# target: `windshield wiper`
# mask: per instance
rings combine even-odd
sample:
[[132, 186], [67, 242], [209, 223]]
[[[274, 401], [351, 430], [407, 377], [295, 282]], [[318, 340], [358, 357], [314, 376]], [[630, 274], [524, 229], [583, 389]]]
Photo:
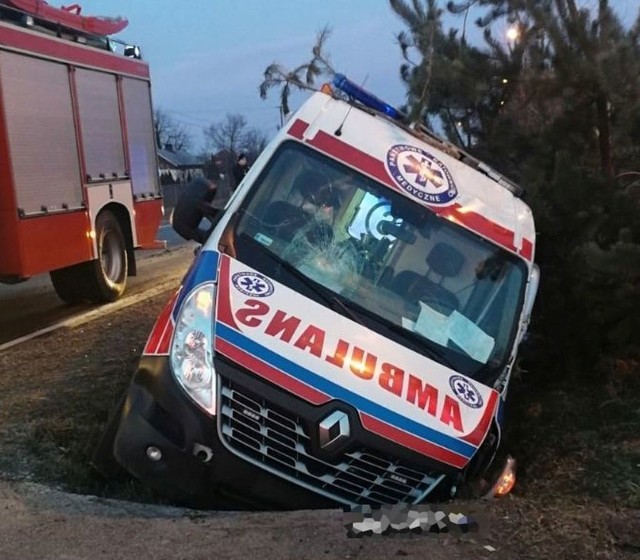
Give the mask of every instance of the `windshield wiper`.
[[452, 369], [456, 369], [456, 368], [447, 356], [445, 351], [435, 347], [429, 343], [429, 340], [416, 334], [413, 332], [399, 325], [389, 322], [387, 327], [394, 332], [399, 333], [413, 341], [417, 345], [421, 352], [427, 355], [427, 357], [431, 358]]
[[340, 309], [342, 313], [361, 325], [366, 326], [357, 314], [350, 309], [342, 300], [329, 290], [323, 287], [301, 272], [289, 262], [283, 259], [274, 253], [261, 247], [265, 253], [282, 268], [301, 281], [312, 291], [327, 303], [335, 310]]
[[411, 345], [418, 353], [422, 353], [444, 365], [452, 369], [456, 369], [444, 351], [437, 348], [428, 343], [428, 339], [417, 335], [413, 332], [376, 314], [365, 308], [358, 306], [360, 312], [370, 317], [381, 324], [389, 331], [402, 335], [404, 339], [409, 339]]

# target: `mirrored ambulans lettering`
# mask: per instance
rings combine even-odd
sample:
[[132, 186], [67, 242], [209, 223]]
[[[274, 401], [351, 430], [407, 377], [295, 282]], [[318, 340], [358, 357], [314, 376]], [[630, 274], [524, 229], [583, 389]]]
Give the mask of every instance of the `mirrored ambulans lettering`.
[[448, 395], [444, 395], [443, 399], [438, 389], [414, 375], [391, 363], [382, 360], [375, 354], [342, 339], [333, 344], [326, 344], [326, 331], [315, 325], [303, 323], [302, 319], [279, 309], [274, 312], [266, 302], [248, 298], [235, 313], [236, 320], [244, 326], [252, 328], [261, 328], [265, 334], [283, 341], [328, 363], [346, 372], [368, 381], [372, 381], [377, 377], [377, 384], [390, 393], [411, 403], [460, 433], [464, 433], [459, 403]]
[[256, 327], [260, 325], [262, 321], [259, 317], [267, 314], [270, 310], [269, 306], [262, 301], [254, 300], [248, 300], [244, 303], [246, 307], [236, 311], [236, 319], [248, 327]]

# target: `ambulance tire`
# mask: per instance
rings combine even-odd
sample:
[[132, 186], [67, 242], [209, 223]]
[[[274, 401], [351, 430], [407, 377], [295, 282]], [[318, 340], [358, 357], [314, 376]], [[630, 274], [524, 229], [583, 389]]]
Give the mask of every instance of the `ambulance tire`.
[[95, 303], [106, 303], [116, 301], [124, 292], [128, 274], [127, 248], [122, 229], [116, 217], [109, 211], [103, 211], [97, 217], [95, 227], [98, 259], [85, 263], [86, 295], [89, 300]]
[[119, 428], [121, 416], [126, 402], [127, 392], [125, 391], [114, 408], [111, 412], [108, 418], [100, 439], [93, 451], [90, 462], [94, 469], [98, 471], [102, 476], [110, 480], [128, 478], [128, 472], [119, 464], [114, 455], [113, 448], [116, 436]]

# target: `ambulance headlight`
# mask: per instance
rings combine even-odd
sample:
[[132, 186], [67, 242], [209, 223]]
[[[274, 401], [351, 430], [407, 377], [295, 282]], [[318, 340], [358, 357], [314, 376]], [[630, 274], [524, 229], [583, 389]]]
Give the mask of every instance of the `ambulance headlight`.
[[170, 353], [170, 362], [173, 375], [189, 396], [209, 414], [214, 415], [215, 411], [216, 379], [213, 364], [213, 306], [215, 299], [215, 287], [211, 282], [201, 285], [187, 297], [178, 315]]

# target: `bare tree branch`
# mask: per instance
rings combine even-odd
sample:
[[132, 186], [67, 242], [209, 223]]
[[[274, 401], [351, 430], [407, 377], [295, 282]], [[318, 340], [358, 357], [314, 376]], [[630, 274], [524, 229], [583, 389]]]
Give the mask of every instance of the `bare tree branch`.
[[176, 151], [188, 150], [191, 146], [192, 140], [191, 136], [185, 128], [174, 120], [166, 111], [161, 108], [157, 108], [154, 112], [154, 127], [156, 139], [156, 143], [159, 149], [169, 146]]

